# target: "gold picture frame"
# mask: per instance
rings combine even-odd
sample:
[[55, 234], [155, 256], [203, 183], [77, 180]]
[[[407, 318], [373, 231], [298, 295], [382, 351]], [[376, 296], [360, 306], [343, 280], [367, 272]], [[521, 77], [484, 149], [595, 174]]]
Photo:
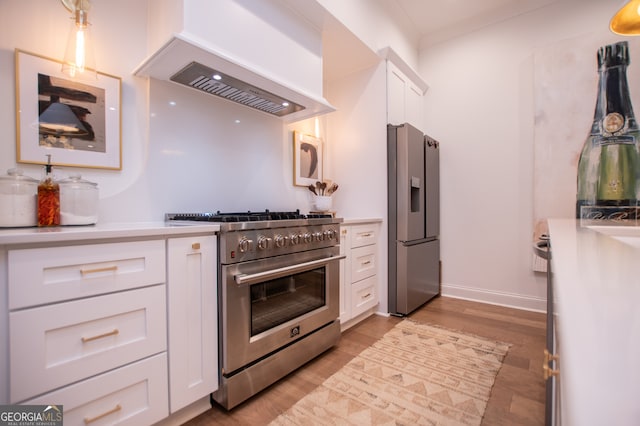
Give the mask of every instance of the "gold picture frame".
[[323, 145], [321, 139], [300, 132], [294, 131], [293, 158], [293, 164], [294, 186], [304, 186], [315, 185], [317, 181], [323, 182]]
[[62, 166], [122, 170], [121, 113], [121, 78], [99, 72], [91, 73], [92, 78], [74, 79], [62, 73], [62, 62], [17, 49], [15, 53], [16, 93], [16, 161], [22, 163], [45, 164], [50, 153], [52, 165]]

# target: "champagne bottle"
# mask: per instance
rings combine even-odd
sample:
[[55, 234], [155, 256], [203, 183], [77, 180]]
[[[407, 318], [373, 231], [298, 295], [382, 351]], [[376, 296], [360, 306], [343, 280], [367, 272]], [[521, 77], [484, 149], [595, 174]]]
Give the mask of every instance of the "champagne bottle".
[[599, 79], [597, 98], [592, 127], [583, 147], [578, 164], [577, 185], [576, 217], [587, 219], [635, 219], [640, 185], [640, 131], [633, 112], [626, 73], [630, 61], [627, 41], [600, 47], [597, 54]]

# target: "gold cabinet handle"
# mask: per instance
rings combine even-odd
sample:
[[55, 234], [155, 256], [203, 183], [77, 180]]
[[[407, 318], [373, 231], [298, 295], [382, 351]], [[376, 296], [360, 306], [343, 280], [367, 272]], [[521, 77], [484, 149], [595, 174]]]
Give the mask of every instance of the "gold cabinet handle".
[[543, 378], [545, 381], [554, 376], [558, 376], [560, 372], [556, 368], [555, 370], [551, 368], [550, 368], [547, 363], [543, 364]]
[[114, 330], [101, 334], [93, 336], [87, 337], [82, 337], [81, 339], [83, 343], [85, 343], [103, 338], [111, 336], [114, 336], [119, 334], [119, 330], [118, 329], [114, 329]]
[[371, 261], [367, 260], [367, 261], [362, 262], [362, 265], [367, 265], [371, 264]]
[[103, 272], [107, 272], [111, 271], [116, 272], [118, 268], [115, 264], [114, 266], [105, 267], [101, 268], [89, 269], [81, 269], [80, 272], [83, 277], [86, 275]]
[[362, 296], [362, 299], [366, 299], [370, 297], [371, 295], [371, 293], [367, 293], [366, 295]]
[[361, 237], [365, 238], [373, 236], [372, 235], [372, 233], [364, 233], [366, 234], [361, 234]]
[[549, 366], [549, 362], [554, 361], [558, 361], [560, 357], [557, 354], [553, 355], [546, 349], [544, 349], [544, 353], [543, 372], [543, 378], [545, 381], [552, 377], [559, 375], [559, 369], [553, 369]]
[[89, 424], [107, 416], [116, 412], [120, 411], [122, 408], [120, 404], [117, 404], [114, 408], [98, 415], [93, 417], [86, 417], [84, 418], [84, 422], [85, 424]]
[[195, 250], [199, 250], [201, 246], [200, 247], [200, 243], [197, 242], [192, 244], [192, 249]]
[[547, 363], [551, 361], [558, 361], [560, 357], [556, 354], [557, 355], [551, 355], [548, 349], [544, 349], [544, 362]]

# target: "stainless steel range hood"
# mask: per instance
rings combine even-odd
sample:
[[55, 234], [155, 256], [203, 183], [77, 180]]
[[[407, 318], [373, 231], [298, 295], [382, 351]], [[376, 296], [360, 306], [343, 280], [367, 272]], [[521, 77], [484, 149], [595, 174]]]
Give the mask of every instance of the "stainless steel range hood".
[[246, 82], [237, 79], [196, 62], [192, 62], [170, 78], [172, 81], [224, 98], [279, 117], [303, 110], [306, 108], [284, 98], [265, 91]]
[[309, 93], [299, 88], [293, 88], [272, 75], [268, 76], [219, 52], [213, 51], [209, 48], [181, 34], [173, 36], [165, 45], [141, 64], [133, 73], [138, 76], [145, 76], [173, 82], [241, 104], [280, 118], [287, 122], [292, 122], [324, 114], [336, 110], [323, 98]]

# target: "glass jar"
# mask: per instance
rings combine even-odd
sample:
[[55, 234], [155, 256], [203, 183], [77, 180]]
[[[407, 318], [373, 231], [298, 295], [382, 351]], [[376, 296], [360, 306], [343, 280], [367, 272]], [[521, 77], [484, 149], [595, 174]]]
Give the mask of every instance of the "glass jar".
[[60, 187], [60, 211], [61, 225], [89, 225], [97, 223], [98, 217], [99, 194], [97, 184], [83, 179], [78, 173], [58, 182]]
[[6, 176], [0, 176], [0, 227], [25, 227], [36, 226], [37, 222], [37, 192], [38, 180], [23, 175], [23, 171], [19, 169], [9, 169]]

